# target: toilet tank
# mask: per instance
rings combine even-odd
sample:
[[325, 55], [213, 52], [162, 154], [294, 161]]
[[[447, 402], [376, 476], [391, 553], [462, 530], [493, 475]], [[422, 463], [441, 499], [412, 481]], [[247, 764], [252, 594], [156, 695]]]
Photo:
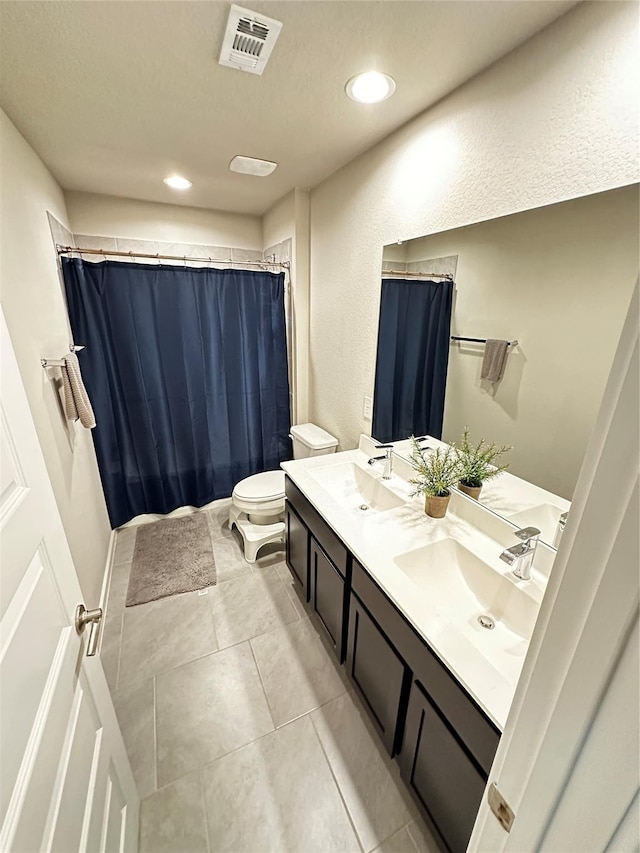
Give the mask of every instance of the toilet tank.
[[306, 423], [291, 427], [290, 435], [293, 442], [293, 458], [296, 459], [327, 454], [334, 453], [338, 444], [338, 440], [320, 427], [311, 423]]

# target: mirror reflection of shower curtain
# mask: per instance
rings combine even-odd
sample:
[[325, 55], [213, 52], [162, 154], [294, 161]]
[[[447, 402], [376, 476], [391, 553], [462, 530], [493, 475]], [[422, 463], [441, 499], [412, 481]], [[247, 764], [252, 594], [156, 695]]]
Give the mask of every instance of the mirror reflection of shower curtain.
[[279, 467], [280, 462], [291, 457], [284, 273], [157, 265], [114, 261], [94, 262], [62, 258], [68, 308], [74, 339], [86, 344], [80, 364], [96, 415], [97, 427], [92, 432], [111, 525], [117, 527], [141, 513], [167, 513], [181, 506], [199, 506], [230, 495], [236, 483], [249, 475]]
[[375, 381], [372, 435], [381, 442], [403, 439], [412, 434], [417, 436], [428, 434], [440, 439], [442, 432], [446, 381], [450, 344], [450, 330], [454, 285], [453, 281], [389, 279], [382, 279], [380, 314]]

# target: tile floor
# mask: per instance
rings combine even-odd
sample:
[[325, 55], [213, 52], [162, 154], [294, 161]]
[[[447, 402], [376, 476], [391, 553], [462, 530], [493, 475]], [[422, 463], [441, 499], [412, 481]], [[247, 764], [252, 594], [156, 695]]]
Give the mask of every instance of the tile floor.
[[389, 853], [431, 853], [437, 849], [399, 778], [397, 767], [384, 753], [359, 700], [322, 638], [314, 616], [298, 597], [284, 561], [284, 552], [268, 545], [253, 567], [244, 560], [240, 538], [228, 530], [226, 500], [207, 510], [217, 570], [217, 586], [129, 608], [124, 605], [136, 531], [128, 528], [118, 533], [101, 655], [141, 799], [140, 850], [155, 853], [243, 853], [296, 853], [342, 851]]

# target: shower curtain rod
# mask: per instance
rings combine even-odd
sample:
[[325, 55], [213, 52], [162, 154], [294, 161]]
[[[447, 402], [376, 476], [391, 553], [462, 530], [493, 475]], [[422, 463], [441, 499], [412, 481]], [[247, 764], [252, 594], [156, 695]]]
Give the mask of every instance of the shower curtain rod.
[[453, 281], [453, 275], [449, 274], [439, 274], [428, 272], [411, 272], [396, 270], [382, 270], [382, 276], [383, 278], [388, 275], [398, 275], [406, 278], [410, 277], [433, 278], [440, 278]]
[[210, 257], [191, 257], [185, 256], [131, 252], [63, 246], [56, 243], [56, 250], [59, 255], [76, 253], [81, 254], [124, 257], [129, 258], [139, 258], [155, 260], [171, 260], [185, 262], [193, 262], [219, 264], [238, 264], [244, 267], [250, 266], [267, 267], [289, 270], [290, 263], [286, 261], [279, 263], [268, 261], [235, 261], [231, 259], [214, 259]]

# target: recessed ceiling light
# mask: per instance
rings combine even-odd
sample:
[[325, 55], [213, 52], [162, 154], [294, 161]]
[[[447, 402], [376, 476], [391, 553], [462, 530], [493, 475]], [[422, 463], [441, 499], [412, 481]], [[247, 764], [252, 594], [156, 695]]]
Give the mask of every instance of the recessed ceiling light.
[[175, 175], [171, 175], [162, 180], [165, 184], [174, 189], [183, 190], [188, 189], [192, 186], [192, 182], [185, 178], [181, 176]]
[[277, 163], [260, 159], [245, 156], [237, 155], [230, 162], [229, 167], [231, 171], [256, 176], [269, 176], [277, 167]]
[[395, 81], [389, 76], [383, 73], [375, 71], [369, 71], [357, 75], [351, 78], [346, 85], [346, 92], [349, 97], [358, 102], [363, 103], [375, 103], [380, 102], [390, 97], [395, 92], [396, 86]]

